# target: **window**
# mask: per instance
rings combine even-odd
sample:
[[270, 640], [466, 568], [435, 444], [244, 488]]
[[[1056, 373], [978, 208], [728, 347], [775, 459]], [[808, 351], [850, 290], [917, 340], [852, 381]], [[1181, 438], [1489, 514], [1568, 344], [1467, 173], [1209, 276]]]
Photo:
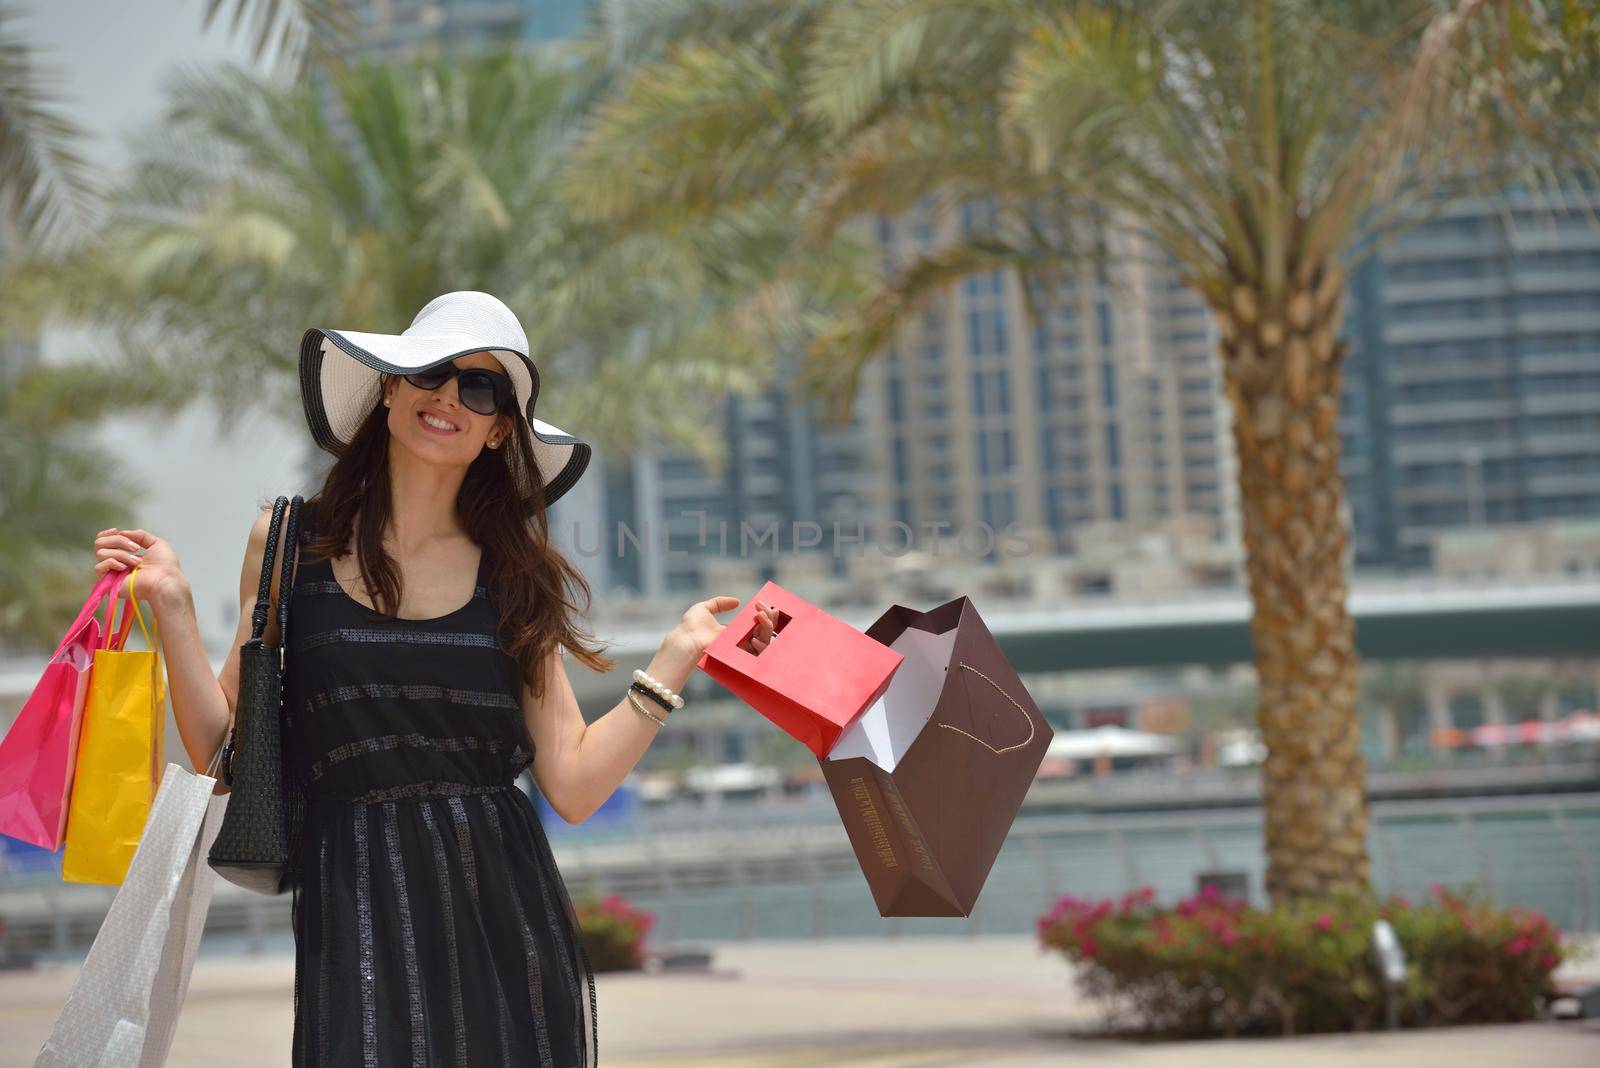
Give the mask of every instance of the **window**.
[[995, 296], [1002, 296], [1004, 292], [1004, 271], [992, 271], [968, 276], [962, 282], [964, 293], [970, 297]]
[[978, 436], [979, 456], [979, 473], [983, 476], [1006, 473], [1015, 469], [1015, 456], [1013, 432], [1008, 428], [980, 432]]
[[983, 521], [997, 531], [1015, 521], [1015, 509], [1014, 492], [1008, 489], [985, 491], [982, 496]]
[[1114, 468], [1120, 466], [1120, 445], [1118, 425], [1114, 423], [1108, 423], [1105, 428], [1105, 437], [1107, 465]]
[[980, 370], [972, 372], [973, 411], [976, 416], [1001, 415], [1010, 413], [1009, 396], [1009, 380], [1008, 371], [1004, 368], [993, 370]]
[[975, 308], [967, 312], [968, 339], [969, 353], [975, 357], [1002, 355], [1007, 349], [1007, 327], [1004, 311], [1000, 308]]

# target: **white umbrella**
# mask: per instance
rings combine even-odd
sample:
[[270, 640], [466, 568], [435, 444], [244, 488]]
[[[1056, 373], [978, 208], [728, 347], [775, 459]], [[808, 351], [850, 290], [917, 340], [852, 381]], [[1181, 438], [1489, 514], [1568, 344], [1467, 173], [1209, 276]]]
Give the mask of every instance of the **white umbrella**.
[[1181, 740], [1173, 736], [1135, 730], [1109, 725], [1086, 730], [1056, 732], [1047, 749], [1046, 756], [1076, 759], [1091, 759], [1099, 756], [1122, 757], [1171, 755], [1183, 749]]

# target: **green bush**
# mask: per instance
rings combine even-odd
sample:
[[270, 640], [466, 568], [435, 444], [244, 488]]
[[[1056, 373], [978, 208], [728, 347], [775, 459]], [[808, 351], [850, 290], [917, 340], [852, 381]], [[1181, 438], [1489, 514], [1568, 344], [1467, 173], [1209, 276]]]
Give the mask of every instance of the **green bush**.
[[1213, 889], [1163, 908], [1149, 887], [1116, 901], [1082, 901], [1067, 895], [1037, 921], [1040, 941], [1077, 964], [1079, 989], [1109, 1009], [1114, 1026], [1172, 1036], [1283, 1034], [1370, 1029], [1384, 1024], [1389, 996], [1372, 953], [1372, 927], [1380, 917], [1392, 923], [1407, 959], [1407, 977], [1396, 993], [1400, 1021], [1405, 1027], [1534, 1019], [1553, 992], [1551, 975], [1563, 958], [1559, 933], [1543, 914], [1516, 907], [1499, 909], [1479, 893], [1453, 893], [1436, 885], [1430, 901], [1415, 905], [1399, 897], [1382, 902], [1353, 897], [1256, 909], [1224, 898]]
[[633, 907], [619, 894], [612, 892], [602, 896], [590, 893], [574, 901], [574, 909], [578, 916], [585, 949], [594, 973], [643, 969], [645, 954], [645, 938], [655, 921], [654, 913]]

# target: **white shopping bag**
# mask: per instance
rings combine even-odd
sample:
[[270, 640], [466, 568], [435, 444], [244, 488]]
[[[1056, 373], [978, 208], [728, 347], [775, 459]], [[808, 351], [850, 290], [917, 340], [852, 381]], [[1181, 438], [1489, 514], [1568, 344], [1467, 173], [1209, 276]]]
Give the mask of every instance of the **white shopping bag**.
[[168, 764], [131, 864], [53, 1028], [34, 1062], [36, 1068], [159, 1068], [167, 1058], [211, 898], [214, 874], [206, 860], [229, 796], [213, 794], [217, 779]]

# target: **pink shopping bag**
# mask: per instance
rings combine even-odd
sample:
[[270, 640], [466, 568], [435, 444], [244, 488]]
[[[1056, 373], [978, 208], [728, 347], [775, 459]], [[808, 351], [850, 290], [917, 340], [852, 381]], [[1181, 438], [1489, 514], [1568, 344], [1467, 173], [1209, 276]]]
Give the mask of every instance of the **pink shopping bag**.
[[[120, 636], [109, 642], [117, 630], [114, 622], [120, 588], [127, 574], [113, 569], [100, 578], [56, 650], [39, 681], [0, 745], [0, 833], [53, 851], [61, 845], [65, 833], [78, 739], [95, 649], [124, 642], [133, 614], [124, 607]], [[109, 602], [104, 629], [95, 615], [102, 599]]]

